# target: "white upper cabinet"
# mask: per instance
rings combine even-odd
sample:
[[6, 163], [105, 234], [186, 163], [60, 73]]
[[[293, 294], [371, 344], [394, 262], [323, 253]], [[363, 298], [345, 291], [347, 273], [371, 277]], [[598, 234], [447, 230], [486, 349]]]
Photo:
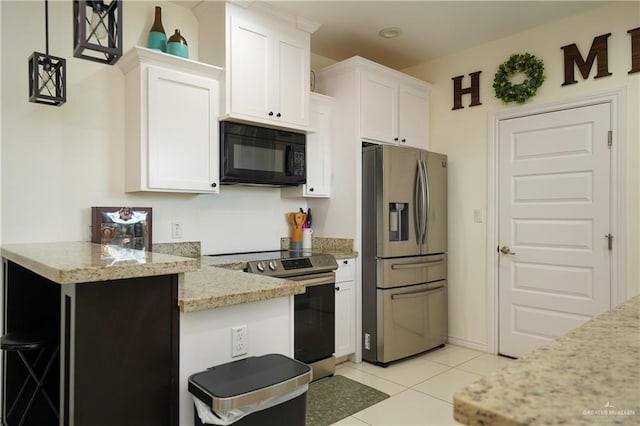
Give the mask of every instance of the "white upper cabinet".
[[331, 177], [331, 131], [333, 98], [315, 93], [311, 93], [310, 102], [310, 124], [313, 132], [306, 135], [306, 184], [293, 187], [281, 188], [281, 197], [302, 197], [325, 198], [330, 197]]
[[[203, 2], [193, 10], [199, 21], [200, 59], [225, 68], [225, 90], [221, 118], [304, 131], [309, 129], [310, 47], [310, 34], [318, 27], [300, 18], [280, 14], [265, 4], [256, 3], [246, 8], [234, 3], [224, 2]], [[219, 51], [224, 51], [223, 59]]]
[[430, 84], [426, 82], [360, 57], [356, 56], [325, 68], [317, 72], [317, 87], [320, 92], [335, 97], [339, 105], [344, 103], [345, 113], [350, 116], [358, 128], [357, 138], [368, 142], [409, 146], [424, 149], [429, 149]]
[[219, 193], [219, 149], [218, 130], [219, 80], [221, 69], [208, 65], [198, 63], [144, 48], [134, 47], [118, 62], [125, 76], [125, 192], [146, 191], [212, 193]]
[[363, 72], [361, 78], [361, 131], [364, 139], [372, 141], [388, 143], [397, 143], [398, 139], [398, 84], [397, 80], [369, 72]]
[[425, 149], [429, 146], [429, 85], [404, 74], [386, 69], [381, 70], [365, 68], [361, 74], [361, 134], [363, 139], [370, 142], [405, 145]]
[[398, 132], [400, 144], [405, 144], [416, 148], [425, 149], [429, 149], [429, 122], [430, 112], [429, 108], [430, 100], [430, 96], [429, 89], [422, 85], [416, 85], [400, 84], [399, 89], [399, 97]]

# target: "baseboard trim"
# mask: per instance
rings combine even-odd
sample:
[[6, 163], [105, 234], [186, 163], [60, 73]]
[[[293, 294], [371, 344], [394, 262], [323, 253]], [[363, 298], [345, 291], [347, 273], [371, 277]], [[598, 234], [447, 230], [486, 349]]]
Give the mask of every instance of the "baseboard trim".
[[452, 336], [448, 336], [448, 343], [457, 345], [484, 352], [489, 352], [487, 344], [480, 342], [468, 339]]

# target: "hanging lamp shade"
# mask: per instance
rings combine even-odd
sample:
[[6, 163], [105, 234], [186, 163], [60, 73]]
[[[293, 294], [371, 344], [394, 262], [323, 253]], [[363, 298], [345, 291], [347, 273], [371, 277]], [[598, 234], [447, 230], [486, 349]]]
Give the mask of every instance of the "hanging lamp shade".
[[29, 101], [31, 102], [60, 106], [66, 102], [66, 59], [49, 55], [38, 52], [34, 52], [29, 58]]
[[46, 53], [35, 52], [28, 58], [29, 80], [29, 102], [45, 104], [55, 106], [62, 106], [66, 101], [66, 60], [63, 58], [49, 55], [48, 7], [48, 0], [45, 0], [45, 37]]
[[112, 0], [108, 2], [101, 0], [73, 0], [74, 41], [74, 57], [112, 65], [116, 63], [122, 55], [122, 0]]

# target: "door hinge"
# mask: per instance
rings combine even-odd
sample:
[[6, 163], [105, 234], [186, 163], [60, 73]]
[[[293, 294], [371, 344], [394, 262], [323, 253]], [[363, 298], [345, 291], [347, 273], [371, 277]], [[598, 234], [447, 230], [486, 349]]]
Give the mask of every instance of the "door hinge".
[[612, 133], [612, 132], [610, 129], [608, 132], [608, 147], [611, 147], [613, 142]]
[[610, 252], [613, 248], [613, 235], [609, 233], [610, 234], [605, 235], [605, 239], [606, 237], [608, 240], [608, 250], [610, 250]]

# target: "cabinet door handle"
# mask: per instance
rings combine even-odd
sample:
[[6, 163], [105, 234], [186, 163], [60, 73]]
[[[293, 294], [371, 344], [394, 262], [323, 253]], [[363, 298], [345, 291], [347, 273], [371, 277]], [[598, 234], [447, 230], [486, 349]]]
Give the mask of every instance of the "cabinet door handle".
[[217, 187], [217, 183], [213, 182], [212, 184], [211, 182], [211, 187], [216, 188]]
[[395, 137], [394, 140], [396, 142], [400, 139], [397, 137]]
[[281, 113], [277, 113], [276, 116], [277, 117], [279, 117], [277, 118], [281, 117]]
[[313, 192], [314, 190], [314, 188], [312, 187], [308, 189], [310, 190], [308, 191]]
[[406, 139], [404, 137], [402, 140], [403, 143], [406, 143]]
[[339, 287], [335, 287], [335, 291], [340, 291], [340, 287], [338, 286]]
[[344, 260], [343, 263], [343, 264], [347, 265], [348, 264], [348, 260]]
[[268, 114], [269, 116], [273, 116], [274, 114], [271, 110]]

